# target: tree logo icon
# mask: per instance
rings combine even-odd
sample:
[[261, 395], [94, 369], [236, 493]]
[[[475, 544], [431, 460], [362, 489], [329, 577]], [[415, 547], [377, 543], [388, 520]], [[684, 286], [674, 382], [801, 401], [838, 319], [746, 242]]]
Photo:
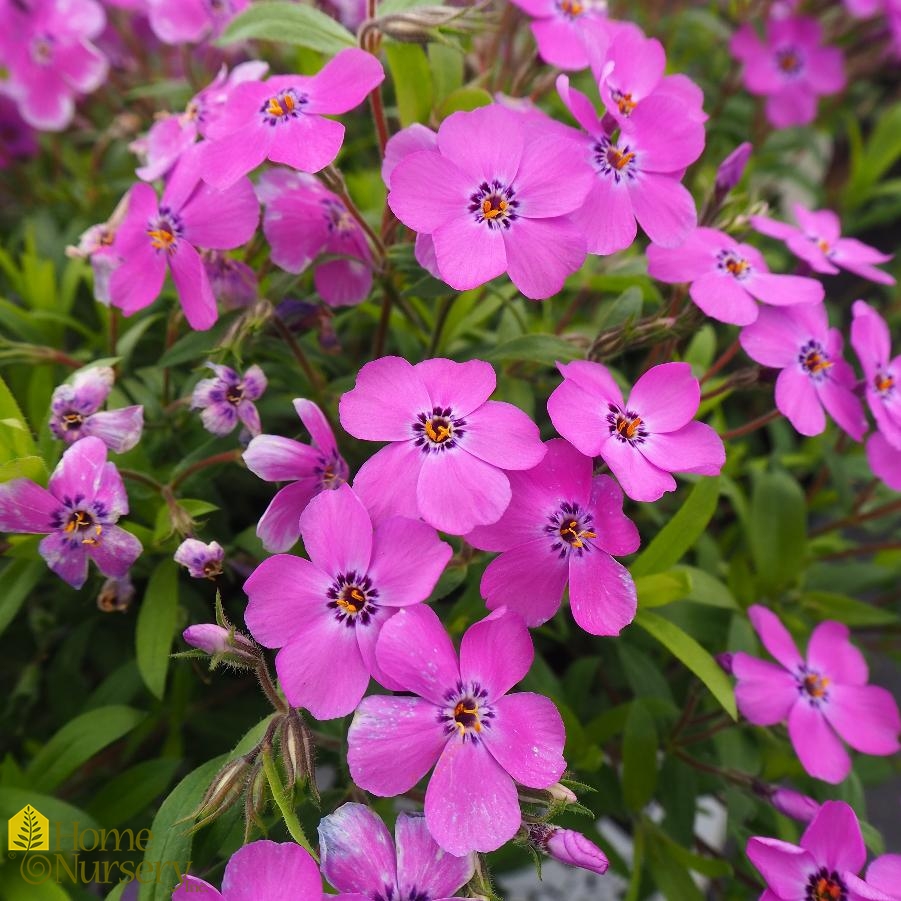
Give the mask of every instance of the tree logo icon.
[[8, 847], [10, 851], [44, 851], [49, 850], [49, 820], [31, 805], [27, 805], [8, 821]]

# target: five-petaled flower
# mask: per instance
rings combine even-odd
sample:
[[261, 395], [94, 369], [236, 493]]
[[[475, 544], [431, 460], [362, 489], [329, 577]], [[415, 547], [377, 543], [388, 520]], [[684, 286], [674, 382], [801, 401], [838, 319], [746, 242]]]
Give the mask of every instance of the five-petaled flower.
[[183, 541], [176, 550], [174, 557], [175, 562], [182, 566], [186, 567], [191, 577], [215, 580], [222, 572], [222, 566], [225, 552], [221, 545], [215, 541], [208, 543], [192, 538], [188, 538]]
[[722, 441], [710, 426], [693, 420], [700, 402], [700, 387], [687, 363], [667, 363], [653, 367], [642, 375], [635, 384], [627, 402], [608, 370], [600, 364], [586, 360], [557, 365], [565, 380], [550, 395], [547, 408], [552, 422], [559, 433], [585, 455], [603, 458], [629, 497], [637, 501], [653, 502], [676, 487], [672, 472], [718, 475], [725, 461], [725, 449]]
[[204, 427], [213, 434], [221, 436], [229, 434], [240, 421], [252, 436], [259, 435], [261, 427], [259, 415], [254, 402], [260, 398], [267, 386], [267, 378], [258, 365], [251, 366], [242, 376], [229, 366], [206, 363], [214, 372], [214, 377], [201, 380], [195, 387], [192, 396], [192, 409], [202, 409], [201, 417]]
[[128, 501], [122, 479], [114, 464], [107, 461], [107, 447], [99, 437], [85, 437], [67, 448], [52, 475], [47, 490], [28, 479], [16, 479], [0, 485], [0, 531], [15, 533], [48, 534], [39, 544], [39, 552], [51, 570], [75, 588], [80, 588], [87, 579], [89, 558], [94, 561], [101, 573], [114, 578], [123, 578], [142, 551], [141, 541], [115, 523], [128, 512]]
[[462, 638], [459, 659], [436, 613], [426, 605], [401, 610], [383, 627], [376, 650], [379, 666], [398, 686], [417, 697], [367, 696], [358, 708], [348, 734], [348, 763], [354, 783], [378, 796], [394, 796], [410, 790], [434, 766], [425, 797], [425, 816], [429, 832], [442, 848], [454, 855], [495, 850], [515, 836], [522, 822], [516, 783], [543, 790], [555, 784], [564, 772], [565, 731], [560, 715], [551, 700], [531, 692], [508, 693], [529, 671], [535, 653], [527, 628], [519, 615], [502, 607], [470, 627]]
[[546, 454], [536, 426], [517, 406], [488, 400], [496, 385], [496, 375], [490, 364], [477, 360], [460, 363], [441, 358], [429, 359], [413, 365], [401, 357], [384, 357], [366, 364], [358, 374], [355, 388], [343, 395], [339, 405], [340, 421], [347, 432], [360, 439], [392, 442], [365, 462], [354, 480], [354, 487], [375, 515], [419, 516], [437, 529], [456, 535], [466, 534], [476, 526], [498, 521], [512, 498], [506, 470], [530, 470]]
[[478, 527], [464, 538], [477, 549], [502, 552], [486, 567], [480, 588], [490, 610], [504, 605], [520, 614], [530, 628], [548, 621], [559, 607], [567, 582], [573, 617], [582, 628], [594, 635], [616, 635], [633, 620], [637, 605], [635, 585], [627, 569], [615, 560], [612, 555], [625, 555], [637, 551], [640, 537], [633, 523], [622, 512], [622, 491], [610, 476], [592, 476], [592, 461], [561, 438], [548, 442], [545, 458], [530, 471], [509, 473], [512, 495], [510, 507], [496, 524]]
[[368, 686], [371, 675], [391, 689], [376, 663], [375, 646], [380, 631], [399, 608], [419, 603], [429, 596], [452, 554], [451, 546], [439, 540], [435, 530], [419, 521], [398, 516], [374, 521], [350, 487], [344, 484], [333, 491], [323, 491], [311, 500], [300, 517], [300, 531], [309, 560], [284, 553], [262, 562], [243, 586], [249, 600], [244, 619], [254, 638], [265, 647], [280, 648], [275, 665], [284, 693], [293, 706], [306, 708], [317, 720], [345, 716], [355, 710]]
[[901, 721], [897, 704], [891, 694], [883, 688], [867, 684], [868, 670], [864, 656], [850, 643], [848, 629], [838, 622], [828, 621], [819, 624], [813, 632], [808, 645], [806, 659], [802, 658], [789, 632], [776, 616], [765, 607], [754, 605], [747, 612], [764, 646], [777, 661], [778, 666], [741, 652], [733, 654], [732, 671], [738, 681], [735, 690], [739, 710], [751, 722], [764, 727], [787, 721], [789, 737], [802, 765], [810, 775], [831, 783], [840, 783], [851, 770], [851, 760], [840, 739], [859, 752], [874, 755], [892, 755], [901, 750], [898, 740]]

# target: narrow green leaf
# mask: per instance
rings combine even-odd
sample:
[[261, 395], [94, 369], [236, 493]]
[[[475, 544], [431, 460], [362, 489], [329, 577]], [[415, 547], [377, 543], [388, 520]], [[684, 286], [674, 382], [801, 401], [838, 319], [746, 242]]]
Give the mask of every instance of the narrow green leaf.
[[17, 614], [19, 610], [46, 571], [46, 567], [43, 562], [22, 558], [7, 563], [0, 571], [0, 582], [4, 586], [0, 596], [0, 635]]
[[482, 358], [495, 362], [518, 361], [536, 363], [552, 366], [558, 361], [569, 362], [581, 356], [580, 351], [569, 342], [555, 335], [547, 334], [529, 334], [519, 336], [503, 342], [484, 353]]
[[469, 111], [492, 104], [493, 100], [492, 96], [484, 89], [464, 87], [453, 91], [444, 98], [438, 110], [439, 118], [443, 119], [458, 111]]
[[432, 75], [424, 48], [416, 44], [396, 43], [388, 43], [383, 47], [395, 90], [399, 118], [403, 127], [419, 122], [427, 122], [431, 112], [433, 97]]
[[334, 54], [343, 49], [357, 46], [356, 38], [334, 19], [314, 7], [276, 0], [272, 2], [257, 2], [230, 22], [217, 43], [222, 46], [253, 39], [266, 40], [278, 43], [305, 47], [327, 54]]
[[818, 619], [836, 620], [852, 627], [891, 625], [898, 623], [900, 617], [893, 610], [875, 606], [841, 594], [822, 591], [810, 591], [802, 595], [801, 605], [812, 611]]
[[675, 565], [703, 534], [716, 510], [719, 493], [719, 477], [700, 479], [695, 485], [682, 507], [655, 537], [630, 567], [633, 578], [664, 571]]
[[728, 678], [707, 650], [702, 647], [696, 640], [670, 621], [657, 614], [647, 611], [639, 610], [635, 623], [644, 629], [663, 645], [701, 680], [732, 718], [737, 720], [737, 712], [733, 688]]
[[41, 749], [27, 768], [27, 774], [35, 790], [43, 792], [52, 792], [83, 764], [100, 751], [134, 729], [145, 717], [144, 713], [129, 707], [115, 705], [95, 709], [76, 717], [65, 724]]
[[626, 803], [632, 810], [640, 810], [652, 799], [657, 783], [657, 762], [658, 740], [654, 719], [641, 700], [636, 700], [631, 704], [626, 721], [623, 742], [623, 763], [622, 784], [623, 796]]
[[688, 572], [673, 569], [663, 573], [656, 573], [636, 578], [635, 583], [640, 607], [645, 608], [660, 607], [688, 597], [692, 587], [692, 579]]
[[106, 828], [115, 828], [127, 823], [139, 814], [168, 788], [180, 763], [179, 759], [162, 757], [144, 761], [119, 774], [101, 787], [88, 804], [88, 812]]
[[156, 567], [150, 578], [137, 618], [136, 639], [137, 665], [145, 684], [154, 696], [162, 699], [169, 663], [169, 654], [175, 630], [177, 618], [178, 592], [177, 567], [171, 560], [165, 560]]
[[449, 95], [462, 86], [464, 74], [464, 55], [454, 47], [439, 43], [432, 43], [428, 45], [427, 52], [431, 70], [434, 89], [434, 103], [441, 103]]
[[703, 901], [704, 896], [693, 880], [683, 860], [674, 854], [675, 843], [660, 841], [660, 835], [649, 831], [647, 837], [647, 863], [654, 881], [663, 896], [681, 901]]
[[46, 465], [41, 457], [34, 455], [30, 455], [22, 457], [18, 457], [0, 465], [0, 484], [18, 478], [26, 478], [39, 484], [46, 484], [48, 477]]
[[6, 426], [0, 434], [0, 451], [3, 455], [0, 462], [5, 462], [17, 458], [37, 455], [36, 445], [24, 416], [18, 404], [4, 381], [0, 377], [0, 421], [5, 422]]
[[758, 582], [765, 592], [773, 592], [788, 586], [798, 578], [805, 558], [807, 537], [806, 504], [803, 491], [797, 481], [786, 472], [766, 472], [758, 475], [754, 482], [751, 498], [748, 527], [750, 548]]

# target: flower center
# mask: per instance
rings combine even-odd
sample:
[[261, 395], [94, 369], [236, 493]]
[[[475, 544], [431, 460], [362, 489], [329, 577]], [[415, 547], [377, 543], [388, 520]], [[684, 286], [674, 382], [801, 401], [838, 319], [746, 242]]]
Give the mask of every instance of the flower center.
[[62, 415], [61, 419], [64, 429], [68, 431], [75, 431], [79, 429], [83, 423], [85, 418], [81, 413], [74, 411], [69, 411]]
[[52, 63], [54, 52], [54, 39], [48, 35], [38, 35], [32, 41], [30, 47], [30, 54], [33, 61], [39, 65], [47, 66]]
[[624, 177], [635, 179], [637, 172], [637, 166], [636, 152], [627, 145], [621, 148], [618, 144], [607, 137], [602, 137], [592, 147], [593, 163], [598, 173], [613, 178], [618, 184]]
[[799, 75], [803, 68], [803, 62], [801, 56], [795, 47], [785, 47], [775, 51], [776, 64], [779, 70], [788, 77], [795, 77]]
[[466, 420], [453, 417], [451, 408], [434, 407], [431, 413], [420, 413], [417, 419], [413, 424], [413, 430], [415, 434], [414, 444], [422, 449], [425, 453], [445, 451], [457, 446], [459, 440], [465, 433]]
[[356, 224], [355, 221], [344, 205], [333, 200], [326, 199], [322, 201], [327, 225], [329, 231], [344, 234], [352, 232]]
[[634, 411], [625, 411], [613, 404], [608, 405], [609, 412], [606, 418], [610, 428], [610, 433], [619, 440], [633, 445], [642, 443], [647, 436], [648, 432], [643, 420]]
[[454, 720], [457, 728], [462, 736], [470, 729], [480, 733], [482, 728], [479, 717], [479, 708], [477, 702], [471, 698], [465, 698], [456, 704], [454, 710]]
[[801, 348], [798, 358], [802, 368], [810, 377], [818, 381], [825, 379], [828, 369], [832, 367], [833, 363], [819, 342], [811, 340]]
[[89, 512], [79, 509], [72, 512], [64, 527], [64, 531], [71, 536], [80, 540], [82, 544], [91, 545], [98, 544], [97, 539], [102, 533], [102, 527]]
[[281, 91], [275, 95], [268, 98], [260, 110], [261, 115], [266, 123], [273, 126], [279, 122], [283, 122], [297, 118], [302, 114], [302, 107], [306, 105], [308, 101], [306, 96], [298, 93], [293, 89], [289, 88]]
[[819, 707], [822, 702], [829, 700], [829, 689], [830, 679], [817, 672], [811, 671], [802, 666], [799, 671], [796, 680], [799, 693], [808, 700], [811, 706]]
[[805, 901], [844, 901], [847, 897], [847, 889], [836, 871], [828, 871], [824, 866], [817, 872], [811, 875], [808, 880]]
[[464, 742], [469, 741], [477, 744], [480, 740], [480, 735], [484, 729], [490, 729], [494, 714], [487, 702], [487, 691], [478, 683], [474, 682], [466, 684], [458, 682], [454, 689], [444, 694], [449, 706], [442, 708], [438, 718], [444, 726], [445, 735], [450, 736], [456, 733]]
[[597, 534], [593, 529], [593, 516], [574, 502], [561, 502], [559, 508], [548, 516], [548, 523], [543, 529], [551, 538], [551, 550], [561, 558], [565, 558], [575, 552], [580, 556], [593, 548], [590, 539], [596, 538]]
[[222, 573], [222, 565], [220, 560], [216, 559], [212, 559], [204, 563], [202, 567], [202, 571], [205, 578], [213, 580]]
[[638, 103], [632, 99], [631, 93], [623, 93], [617, 89], [611, 90], [611, 97], [617, 105], [620, 113], [625, 116], [629, 116]]
[[723, 249], [717, 256], [717, 267], [722, 271], [727, 272], [735, 278], [739, 280], [743, 280], [747, 278], [750, 273], [751, 267], [750, 263], [745, 259], [741, 257], [733, 251]]
[[892, 392], [895, 386], [895, 380], [893, 375], [883, 370], [878, 370], [874, 379], [874, 385], [876, 392], [882, 396], [885, 396]]
[[336, 489], [346, 482], [348, 474], [348, 469], [342, 458], [335, 452], [330, 459], [325, 457], [319, 457], [318, 466], [314, 468], [314, 473], [319, 477], [321, 489], [326, 490]]
[[178, 238], [181, 233], [181, 223], [179, 217], [172, 215], [166, 208], [161, 208], [159, 216], [148, 224], [147, 234], [150, 238], [153, 249], [172, 253], [177, 249]]
[[366, 575], [353, 571], [339, 574], [327, 592], [327, 606], [334, 611], [335, 618], [349, 627], [355, 627], [358, 622], [364, 625], [368, 625], [379, 608], [376, 600], [379, 596], [378, 590], [374, 588], [371, 579]]
[[242, 383], [238, 383], [240, 384], [228, 386], [225, 392], [225, 398], [227, 402], [234, 406], [236, 406], [240, 404], [244, 397], [244, 387]]
[[557, 6], [561, 13], [565, 16], [572, 19], [576, 18], [582, 14], [585, 10], [584, 4], [578, 0], [558, 0]]
[[515, 192], [512, 186], [502, 184], [497, 179], [490, 182], [482, 182], [474, 193], [470, 195], [468, 210], [479, 224], [485, 223], [489, 229], [505, 228], [510, 229], [510, 223], [518, 218], [516, 211], [520, 203], [515, 198]]

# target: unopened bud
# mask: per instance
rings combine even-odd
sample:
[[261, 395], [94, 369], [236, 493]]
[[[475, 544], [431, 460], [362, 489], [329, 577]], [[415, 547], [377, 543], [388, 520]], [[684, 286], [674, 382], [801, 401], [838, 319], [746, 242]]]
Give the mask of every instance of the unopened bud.
[[529, 842], [536, 850], [562, 863], [588, 870], [603, 875], [609, 867], [609, 861], [600, 848], [581, 834], [573, 830], [563, 829], [549, 824], [531, 823], [526, 825]]
[[205, 823], [219, 816], [231, 807], [238, 799], [246, 787], [251, 765], [247, 757], [241, 757], [230, 761], [221, 769], [208, 788], [201, 803], [195, 812], [191, 815], [191, 819], [201, 819]]
[[770, 800], [774, 808], [784, 815], [803, 823], [810, 823], [819, 812], [821, 805], [813, 799], [794, 790], [780, 787], [773, 790], [770, 796]]
[[105, 581], [97, 597], [97, 605], [100, 610], [107, 613], [114, 612], [126, 612], [130, 607], [135, 595], [135, 589], [129, 576], [127, 575], [120, 579], [110, 578]]
[[717, 197], [721, 199], [738, 184], [742, 177], [745, 168], [753, 149], [751, 143], [745, 142], [740, 145], [722, 161], [717, 172], [715, 184], [715, 190]]
[[318, 805], [320, 800], [315, 778], [314, 743], [309, 730], [299, 714], [293, 710], [283, 718], [280, 736], [280, 747], [283, 765], [289, 788], [307, 781], [311, 795]]
[[715, 660], [722, 670], [728, 675], [733, 675], [733, 664], [734, 654], [730, 652], [724, 652], [715, 656]]
[[559, 782], [547, 789], [552, 800], [566, 804], [578, 803], [578, 798], [575, 793], [563, 784]]
[[389, 14], [363, 24], [362, 28], [363, 32], [373, 29], [384, 35], [401, 42], [425, 43], [440, 39], [439, 29], [443, 26], [452, 26], [453, 30], [458, 32], [473, 31], [480, 27], [482, 16], [473, 13], [471, 9], [445, 6], [421, 6], [399, 13]]
[[262, 820], [262, 816], [267, 800], [268, 781], [261, 763], [257, 762], [247, 779], [247, 789], [245, 793], [245, 842], [249, 837], [255, 824], [261, 831], [265, 832], [265, 825]]
[[209, 623], [190, 626], [183, 631], [183, 638], [188, 644], [214, 657], [214, 663], [224, 662], [239, 666], [256, 666], [259, 656], [257, 649], [251, 640], [242, 634], [215, 624]]

